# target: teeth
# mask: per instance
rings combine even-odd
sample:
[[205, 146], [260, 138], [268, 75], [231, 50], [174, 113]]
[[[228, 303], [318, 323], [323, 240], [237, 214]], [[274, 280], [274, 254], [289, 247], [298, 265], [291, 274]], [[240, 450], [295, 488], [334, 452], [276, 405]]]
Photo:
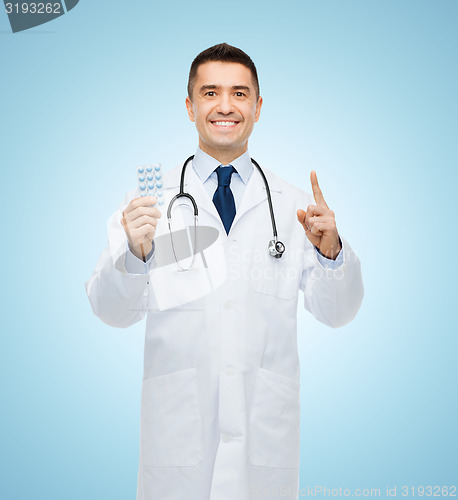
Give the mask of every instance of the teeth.
[[217, 121], [219, 122], [214, 122], [215, 125], [224, 126], [231, 126], [235, 124], [237, 122], [227, 121]]

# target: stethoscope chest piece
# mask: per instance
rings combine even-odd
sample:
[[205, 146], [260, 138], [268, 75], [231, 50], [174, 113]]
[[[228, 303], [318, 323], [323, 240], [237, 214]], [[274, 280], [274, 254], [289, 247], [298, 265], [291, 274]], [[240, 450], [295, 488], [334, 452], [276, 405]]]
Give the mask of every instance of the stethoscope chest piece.
[[285, 247], [283, 243], [274, 239], [269, 241], [268, 249], [271, 256], [275, 257], [276, 258], [281, 258], [285, 250]]

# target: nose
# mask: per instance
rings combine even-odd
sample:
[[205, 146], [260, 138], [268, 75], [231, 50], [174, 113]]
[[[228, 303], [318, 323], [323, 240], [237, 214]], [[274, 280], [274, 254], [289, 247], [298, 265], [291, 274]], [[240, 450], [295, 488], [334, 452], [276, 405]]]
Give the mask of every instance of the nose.
[[216, 111], [222, 114], [229, 114], [233, 112], [234, 111], [234, 107], [231, 98], [231, 96], [225, 93], [223, 93], [220, 97], [216, 109]]

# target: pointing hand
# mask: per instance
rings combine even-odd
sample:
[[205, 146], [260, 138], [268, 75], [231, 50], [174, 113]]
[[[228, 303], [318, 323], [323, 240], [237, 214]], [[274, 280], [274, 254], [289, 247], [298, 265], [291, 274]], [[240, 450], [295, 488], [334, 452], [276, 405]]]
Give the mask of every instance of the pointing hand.
[[312, 244], [318, 248], [323, 255], [330, 259], [335, 260], [341, 249], [338, 232], [336, 226], [334, 212], [330, 210], [324, 199], [323, 195], [318, 183], [316, 172], [312, 170], [310, 178], [314, 197], [316, 205], [309, 205], [306, 211], [300, 209], [297, 212], [297, 218], [304, 228], [307, 237]]

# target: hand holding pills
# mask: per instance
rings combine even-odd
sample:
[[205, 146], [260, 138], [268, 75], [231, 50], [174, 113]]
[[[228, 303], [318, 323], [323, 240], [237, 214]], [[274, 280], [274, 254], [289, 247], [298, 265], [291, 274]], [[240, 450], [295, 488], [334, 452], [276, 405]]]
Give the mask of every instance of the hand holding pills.
[[128, 239], [130, 249], [135, 256], [145, 261], [152, 248], [152, 241], [154, 237], [157, 224], [157, 219], [161, 218], [161, 213], [155, 204], [162, 205], [163, 203], [162, 180], [161, 165], [150, 166], [150, 165], [145, 167], [138, 167], [137, 172], [138, 187], [140, 196], [132, 200], [123, 212], [123, 217], [121, 223]]

